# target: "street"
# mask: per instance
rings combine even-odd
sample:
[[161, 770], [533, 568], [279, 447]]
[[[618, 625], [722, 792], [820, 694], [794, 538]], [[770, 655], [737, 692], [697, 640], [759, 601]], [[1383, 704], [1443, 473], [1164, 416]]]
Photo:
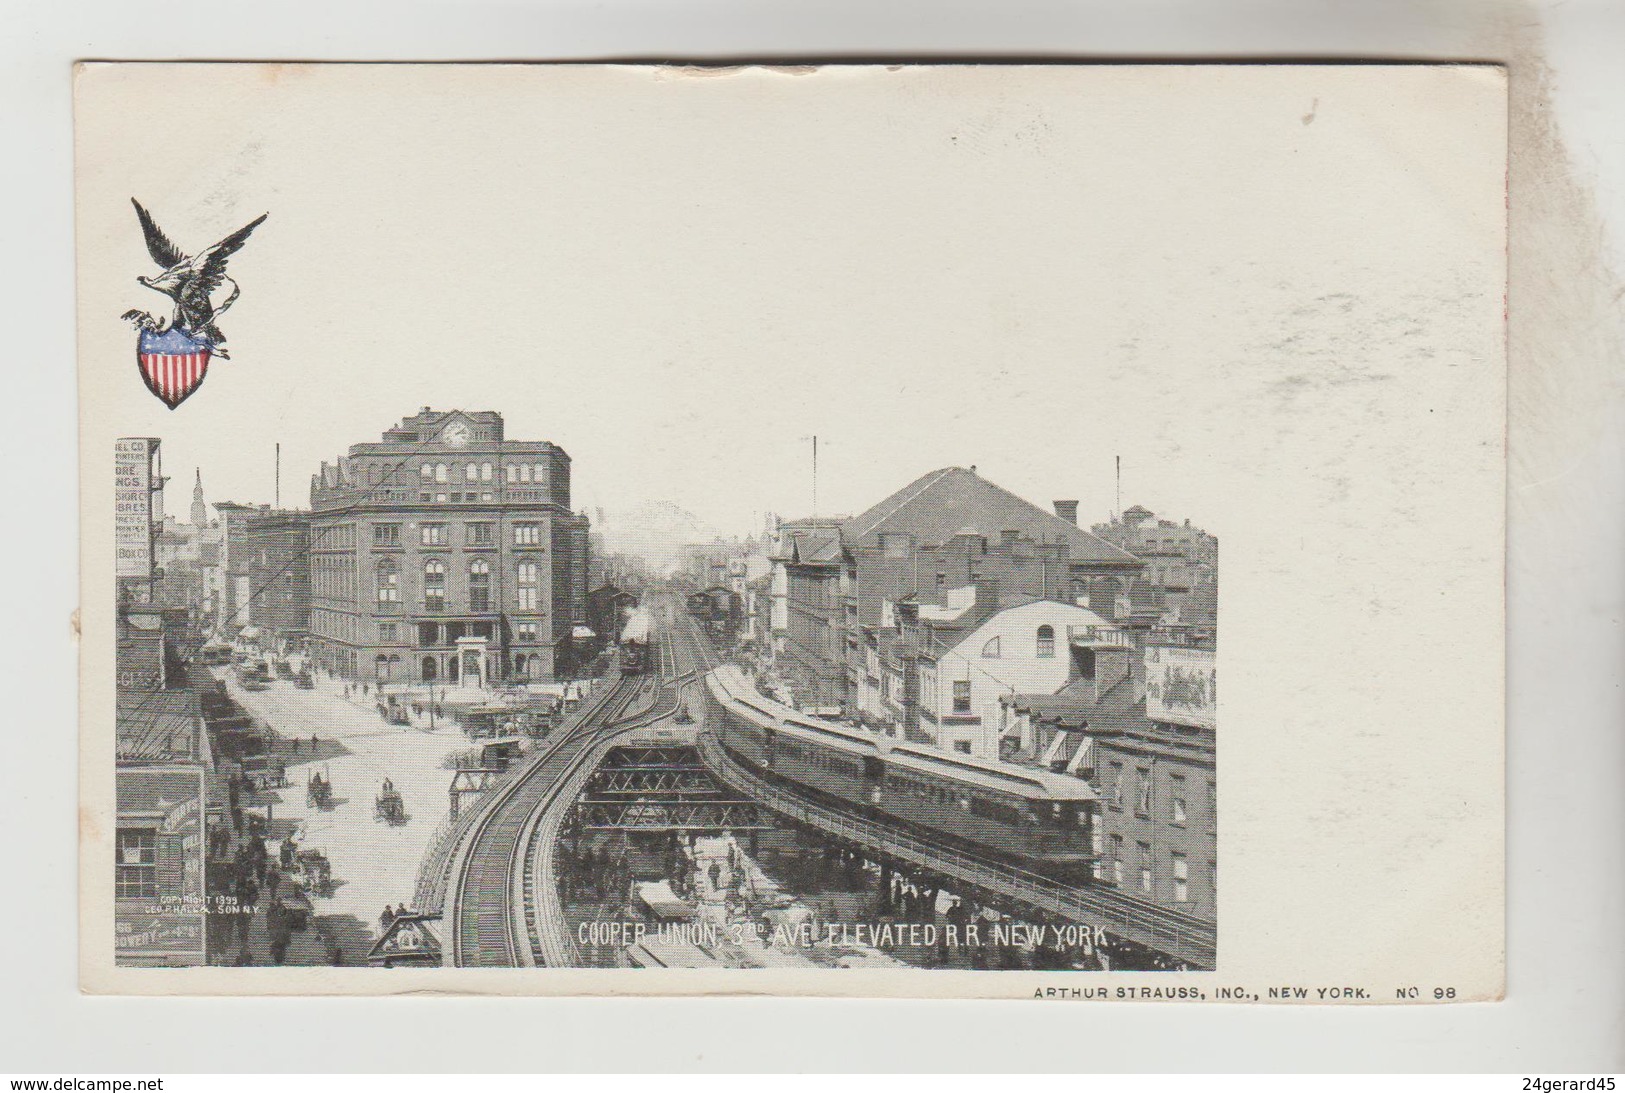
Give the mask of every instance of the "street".
[[[331, 863], [334, 889], [331, 897], [311, 897], [315, 912], [340, 934], [348, 963], [359, 963], [385, 905], [411, 904], [419, 864], [437, 827], [447, 815], [451, 771], [442, 765], [448, 756], [469, 746], [455, 721], [446, 720], [434, 731], [385, 723], [375, 710], [372, 696], [344, 697], [342, 682], [320, 675], [313, 690], [300, 690], [288, 681], [275, 681], [264, 691], [243, 691], [229, 672], [222, 672], [232, 697], [281, 736], [301, 740], [300, 751], [287, 756], [288, 787], [270, 792], [280, 798], [273, 811], [277, 820], [302, 824], [301, 849], [323, 850]], [[402, 796], [408, 821], [396, 827], [374, 817], [374, 803], [386, 776]], [[306, 803], [305, 787], [313, 770], [320, 770], [332, 786], [333, 808], [324, 812]], [[290, 948], [289, 963], [325, 963], [312, 935]], [[312, 755], [311, 736], [320, 740]]]

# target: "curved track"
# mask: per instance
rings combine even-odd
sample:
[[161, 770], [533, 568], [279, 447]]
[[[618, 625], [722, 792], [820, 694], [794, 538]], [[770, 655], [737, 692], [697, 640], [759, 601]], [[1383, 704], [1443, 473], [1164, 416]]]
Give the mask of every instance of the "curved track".
[[624, 677], [587, 701], [568, 728], [516, 778], [496, 792], [497, 796], [470, 827], [451, 865], [451, 893], [445, 917], [450, 929], [445, 952], [453, 967], [513, 968], [532, 963], [531, 912], [534, 903], [524, 868], [531, 842], [541, 818], [552, 809], [606, 734], [618, 729], [638, 700], [658, 688], [657, 682], [648, 677]]

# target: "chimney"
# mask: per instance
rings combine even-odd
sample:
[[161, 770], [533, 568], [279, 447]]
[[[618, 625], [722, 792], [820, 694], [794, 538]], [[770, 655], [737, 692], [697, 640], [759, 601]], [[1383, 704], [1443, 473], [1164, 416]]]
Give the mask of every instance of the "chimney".
[[1053, 504], [1055, 514], [1062, 519], [1076, 525], [1078, 521], [1078, 508], [1079, 502], [1075, 500], [1055, 500]]

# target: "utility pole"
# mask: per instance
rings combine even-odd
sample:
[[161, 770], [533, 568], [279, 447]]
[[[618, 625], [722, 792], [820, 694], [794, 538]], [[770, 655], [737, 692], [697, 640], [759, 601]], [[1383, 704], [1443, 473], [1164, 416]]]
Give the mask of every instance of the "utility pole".
[[815, 518], [818, 514], [818, 455], [819, 439], [817, 435], [800, 438], [811, 441], [812, 494], [812, 508], [811, 515]]
[[1121, 455], [1115, 456], [1116, 464], [1116, 513], [1115, 518], [1120, 520], [1122, 516], [1121, 493]]
[[280, 509], [280, 444], [278, 441], [275, 446], [275, 474], [274, 497], [274, 509]]

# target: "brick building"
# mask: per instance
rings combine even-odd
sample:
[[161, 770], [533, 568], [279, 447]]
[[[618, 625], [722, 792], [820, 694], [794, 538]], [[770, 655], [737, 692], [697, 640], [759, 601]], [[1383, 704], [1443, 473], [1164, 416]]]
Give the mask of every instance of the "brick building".
[[1131, 894], [1215, 921], [1218, 877], [1215, 705], [1216, 671], [1214, 651], [1153, 645], [1137, 652], [1126, 643], [1097, 655], [1086, 674], [1056, 693], [1013, 694], [1001, 698], [1001, 736], [1005, 758], [1089, 779], [1104, 802], [1098, 827], [1096, 880]]
[[1076, 525], [1076, 502], [1056, 502], [1056, 514], [1045, 510], [978, 476], [973, 468], [948, 467], [922, 476], [861, 514], [832, 527], [826, 522], [786, 522], [776, 560], [783, 570], [785, 615], [780, 670], [793, 689], [816, 705], [858, 713], [872, 656], [886, 655], [896, 623], [892, 606], [912, 596], [918, 602], [938, 602], [951, 590], [982, 584], [996, 586], [1002, 595], [1077, 604], [1099, 594], [1112, 599], [1125, 592], [1143, 566], [1138, 558]]
[[269, 505], [253, 506], [224, 502], [215, 505], [220, 517], [220, 539], [224, 572], [222, 582], [227, 608], [226, 636], [247, 630], [262, 648], [280, 650], [303, 648], [310, 630], [312, 570], [310, 554], [311, 514], [305, 511], [272, 509]]
[[569, 666], [573, 626], [586, 623], [589, 520], [571, 511], [571, 461], [563, 450], [550, 442], [509, 440], [499, 412], [436, 411], [426, 407], [385, 432], [379, 442], [359, 443], [313, 478], [311, 492], [311, 629], [313, 654], [327, 669], [355, 678], [418, 683], [482, 684], [494, 680], [550, 680]]

